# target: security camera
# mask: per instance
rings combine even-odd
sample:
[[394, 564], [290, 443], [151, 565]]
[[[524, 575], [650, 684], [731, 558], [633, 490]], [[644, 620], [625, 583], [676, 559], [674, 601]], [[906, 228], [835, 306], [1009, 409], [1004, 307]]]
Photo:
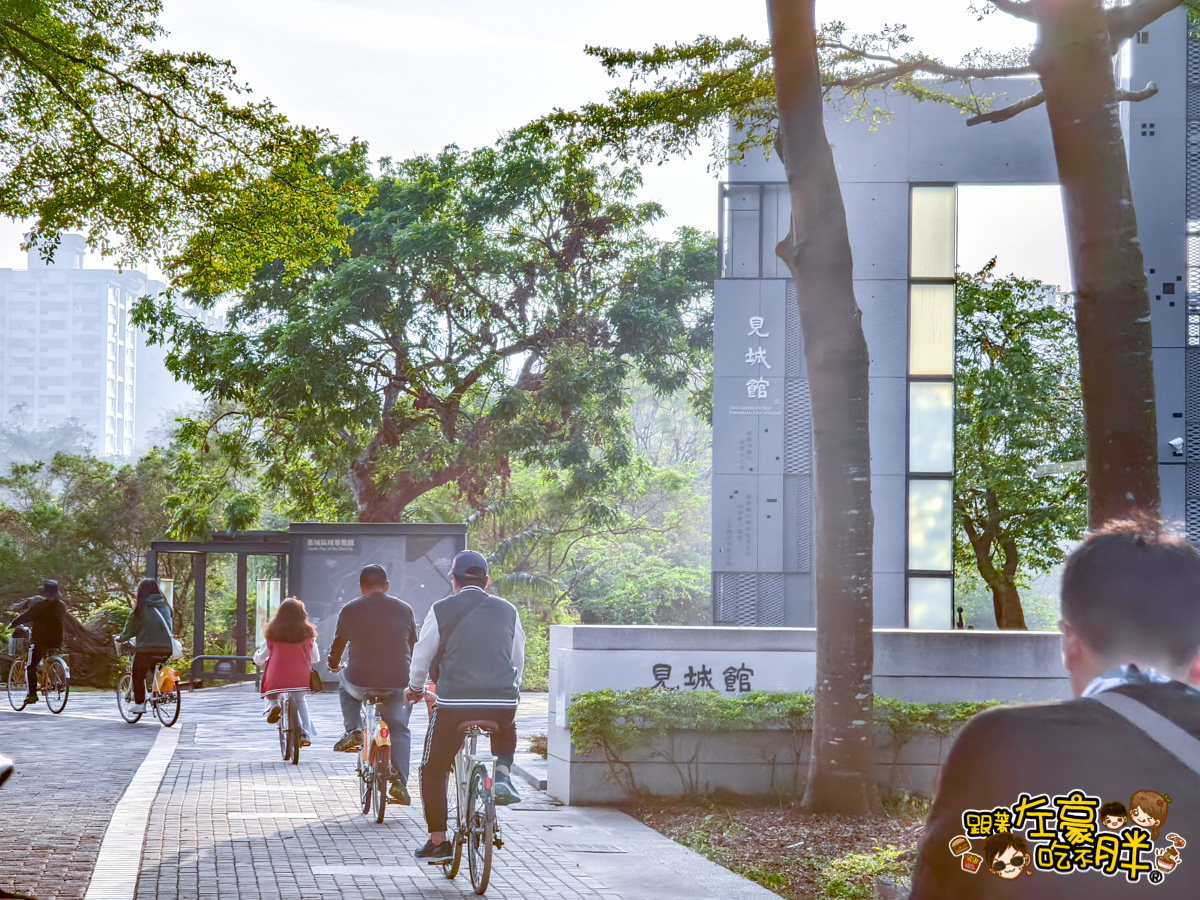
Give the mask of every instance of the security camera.
[[1184, 437], [1177, 437], [1167, 442], [1172, 448], [1174, 458], [1184, 456]]

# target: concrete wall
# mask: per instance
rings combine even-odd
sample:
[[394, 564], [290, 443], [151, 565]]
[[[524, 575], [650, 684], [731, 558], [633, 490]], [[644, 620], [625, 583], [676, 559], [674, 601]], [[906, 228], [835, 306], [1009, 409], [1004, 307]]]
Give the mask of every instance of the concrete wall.
[[[743, 688], [776, 691], [808, 691], [815, 685], [816, 632], [808, 628], [706, 628], [618, 626], [551, 626], [549, 653], [550, 685], [548, 736], [550, 793], [567, 803], [616, 802], [624, 792], [606, 778], [607, 764], [594, 757], [580, 757], [571, 747], [566, 711], [573, 694], [600, 689], [624, 690], [653, 686], [665, 672], [662, 687], [688, 690], [702, 680], [699, 674], [707, 670], [714, 690], [733, 697]], [[925, 703], [959, 700], [1054, 700], [1070, 698], [1070, 687], [1059, 656], [1059, 636], [1053, 633], [883, 630], [875, 631], [875, 693]], [[698, 760], [697, 784], [703, 790], [720, 786], [737, 793], [762, 794], [778, 788], [787, 740], [782, 734], [706, 736]], [[880, 770], [880, 780], [922, 793], [931, 790], [947, 747], [937, 739], [917, 738], [903, 749], [899, 771]], [[683, 787], [678, 772], [669, 762], [647, 758], [637, 759], [634, 778], [666, 794], [679, 793]], [[891, 764], [890, 751], [882, 748], [880, 765]], [[695, 741], [695, 735], [679, 735], [678, 741]]]

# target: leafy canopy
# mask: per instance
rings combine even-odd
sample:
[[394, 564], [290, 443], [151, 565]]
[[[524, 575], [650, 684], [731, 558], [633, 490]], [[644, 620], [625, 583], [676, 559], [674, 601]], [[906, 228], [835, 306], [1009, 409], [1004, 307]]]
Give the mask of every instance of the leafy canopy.
[[[292, 126], [268, 101], [242, 102], [249, 89], [237, 80], [233, 65], [200, 52], [174, 53], [154, 46], [165, 33], [158, 23], [162, 0], [0, 0], [0, 215], [35, 219], [29, 243], [49, 253], [63, 231], [85, 231], [90, 245], [126, 264], [151, 258], [179, 279], [177, 284], [210, 296], [243, 285], [260, 265], [272, 259], [285, 260], [284, 274], [294, 274], [344, 241], [346, 233], [337, 213], [365, 201], [362, 182], [345, 181], [335, 189], [315, 164], [338, 147], [328, 133]], [[190, 243], [193, 234], [208, 229], [207, 239]], [[344, 152], [361, 156], [363, 149], [353, 144]]]
[[[687, 229], [670, 245], [650, 239], [644, 228], [662, 212], [655, 204], [634, 202], [640, 179], [636, 171], [592, 164], [582, 151], [515, 133], [495, 147], [466, 152], [452, 146], [436, 155], [382, 163], [369, 207], [343, 214], [342, 223], [354, 231], [347, 250], [289, 280], [281, 263], [264, 266], [242, 298], [232, 301], [220, 332], [173, 310], [142, 303], [135, 320], [166, 332], [169, 367], [223, 407], [219, 415], [187, 424], [182, 437], [201, 453], [216, 446], [236, 471], [260, 470], [267, 485], [287, 486], [299, 515], [321, 508], [348, 477], [360, 520], [398, 520], [413, 499], [442, 484], [455, 484], [470, 498], [480, 499], [514, 459], [567, 472], [566, 490], [577, 497], [591, 493], [633, 456], [625, 428], [626, 384], [635, 372], [660, 391], [677, 392], [703, 371], [711, 346], [711, 284], [715, 255], [712, 237]], [[334, 178], [369, 179], [362, 161]]]
[[1086, 523], [1086, 478], [1077, 466], [1062, 466], [1084, 459], [1084, 430], [1074, 318], [1069, 302], [1038, 281], [996, 276], [994, 259], [978, 273], [959, 276], [957, 290], [955, 557], [957, 572], [977, 572], [990, 585], [989, 565], [1002, 575], [1005, 562], [1022, 566], [1012, 571], [1045, 571], [1063, 558], [1063, 543], [1079, 537]]

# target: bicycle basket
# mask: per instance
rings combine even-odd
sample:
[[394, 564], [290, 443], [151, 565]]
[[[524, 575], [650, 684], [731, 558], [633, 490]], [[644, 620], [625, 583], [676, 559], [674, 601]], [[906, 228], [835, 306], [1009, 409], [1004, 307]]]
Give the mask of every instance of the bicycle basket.
[[18, 637], [10, 635], [8, 639], [8, 656], [15, 658], [22, 658], [27, 654], [29, 647], [29, 639], [24, 637]]

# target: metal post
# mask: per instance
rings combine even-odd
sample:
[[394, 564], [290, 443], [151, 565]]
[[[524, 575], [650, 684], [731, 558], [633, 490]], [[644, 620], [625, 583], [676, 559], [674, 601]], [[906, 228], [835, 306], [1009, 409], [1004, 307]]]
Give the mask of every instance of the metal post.
[[145, 577], [151, 579], [157, 579], [157, 554], [153, 549], [146, 552], [145, 573]]
[[206, 589], [206, 576], [207, 554], [201, 553], [192, 555], [193, 589], [193, 656], [204, 656]]
[[237, 655], [246, 656], [247, 618], [247, 554], [238, 552], [236, 569], [237, 611], [237, 621], [235, 637]]

